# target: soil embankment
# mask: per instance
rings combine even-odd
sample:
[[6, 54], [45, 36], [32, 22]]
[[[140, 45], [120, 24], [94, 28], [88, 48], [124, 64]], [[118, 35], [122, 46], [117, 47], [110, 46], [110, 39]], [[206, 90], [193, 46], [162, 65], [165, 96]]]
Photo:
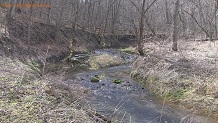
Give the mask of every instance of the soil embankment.
[[[56, 26], [42, 23], [38, 22], [33, 22], [30, 28], [27, 21], [23, 19], [15, 19], [11, 23], [6, 25], [2, 25], [0, 31], [0, 55], [6, 54], [7, 56], [11, 56], [20, 58], [21, 56], [24, 58], [39, 58], [37, 59], [47, 58], [47, 62], [53, 62], [57, 60], [61, 60], [68, 55], [70, 51], [69, 46], [69, 42], [71, 35], [71, 28], [67, 27], [63, 27], [59, 29], [56, 28]], [[83, 29], [78, 29], [74, 32], [73, 43], [73, 48], [75, 52], [88, 52], [94, 50], [94, 49], [109, 48], [127, 47], [128, 46], [135, 45], [135, 36], [131, 35], [108, 35], [110, 34], [101, 35], [82, 30]], [[28, 41], [28, 29], [30, 29], [30, 36]]]

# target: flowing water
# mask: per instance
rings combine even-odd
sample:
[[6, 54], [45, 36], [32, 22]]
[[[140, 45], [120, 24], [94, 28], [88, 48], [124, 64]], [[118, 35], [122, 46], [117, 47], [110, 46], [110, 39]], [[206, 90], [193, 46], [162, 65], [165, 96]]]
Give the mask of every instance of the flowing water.
[[[192, 115], [189, 111], [185, 110], [174, 109], [162, 102], [159, 102], [153, 98], [145, 88], [130, 77], [130, 73], [131, 69], [130, 65], [126, 64], [127, 65], [122, 65], [114, 67], [106, 68], [100, 70], [90, 71], [85, 72], [73, 75], [68, 79], [74, 79], [79, 80], [80, 84], [85, 87], [90, 89], [94, 93], [86, 100], [90, 107], [95, 110], [100, 114], [104, 115], [108, 117], [114, 121], [126, 123], [215, 123], [215, 121], [210, 121], [205, 117], [200, 116], [196, 115]], [[107, 53], [118, 57], [122, 57], [124, 59], [129, 62], [133, 61], [136, 55], [126, 55], [126, 54], [116, 50], [99, 50], [94, 52], [97, 54], [103, 54]], [[100, 81], [94, 83], [90, 81], [92, 77], [97, 75], [101, 77]], [[118, 84], [112, 82], [116, 79], [120, 79], [122, 83]], [[181, 119], [185, 119], [182, 122]]]

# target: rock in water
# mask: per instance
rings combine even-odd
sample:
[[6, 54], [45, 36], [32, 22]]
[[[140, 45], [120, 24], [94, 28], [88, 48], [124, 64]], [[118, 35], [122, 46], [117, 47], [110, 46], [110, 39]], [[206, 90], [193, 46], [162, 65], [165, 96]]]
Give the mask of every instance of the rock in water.
[[93, 77], [91, 80], [91, 82], [99, 82], [100, 81], [98, 77]]
[[120, 84], [121, 83], [121, 79], [115, 79], [113, 82], [113, 83]]

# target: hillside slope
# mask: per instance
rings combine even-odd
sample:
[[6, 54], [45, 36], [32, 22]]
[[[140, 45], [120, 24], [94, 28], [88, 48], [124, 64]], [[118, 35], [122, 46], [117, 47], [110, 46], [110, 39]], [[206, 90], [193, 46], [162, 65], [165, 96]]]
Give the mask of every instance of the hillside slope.
[[[24, 19], [14, 19], [11, 23], [6, 25], [2, 24], [0, 28], [0, 55], [6, 54], [8, 56], [28, 58], [45, 58], [45, 57], [49, 59], [51, 57], [55, 59], [62, 59], [68, 55], [69, 51], [69, 40], [71, 36], [70, 32], [71, 28], [67, 27], [61, 27], [58, 32], [55, 26], [50, 24], [46, 24], [39, 22], [33, 22], [30, 29], [31, 37], [29, 42], [28, 39], [28, 27], [29, 29], [28, 22]], [[135, 45], [135, 36], [131, 35], [108, 35], [110, 34], [100, 35], [85, 31], [81, 29], [76, 29], [74, 37], [73, 47], [76, 52], [86, 52], [94, 50], [92, 49], [109, 48], [125, 47]]]

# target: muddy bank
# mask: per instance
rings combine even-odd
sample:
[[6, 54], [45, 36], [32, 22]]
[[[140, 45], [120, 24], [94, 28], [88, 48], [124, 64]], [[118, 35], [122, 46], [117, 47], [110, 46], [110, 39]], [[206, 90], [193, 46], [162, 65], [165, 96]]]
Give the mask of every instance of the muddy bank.
[[[30, 28], [30, 39], [28, 42], [28, 24], [27, 20], [23, 19], [16, 19], [9, 24], [0, 26], [0, 55], [4, 54], [8, 56], [16, 57], [31, 58], [35, 58], [40, 59], [47, 58], [47, 62], [53, 62], [62, 59], [68, 55], [70, 51], [69, 46], [69, 42], [71, 35], [71, 28], [67, 27], [61, 27], [58, 31], [55, 25], [41, 23], [39, 22], [33, 22]], [[73, 44], [73, 48], [75, 53], [82, 52], [87, 52], [91, 51], [95, 49], [106, 48], [112, 48], [125, 47], [135, 45], [135, 36], [131, 35], [111, 35], [107, 34], [103, 35], [100, 35], [79, 29], [74, 32]]]
[[197, 113], [202, 113], [205, 115], [218, 117], [218, 101], [217, 97], [218, 93], [217, 86], [217, 72], [218, 72], [216, 59], [217, 57], [216, 53], [217, 47], [209, 42], [189, 42], [181, 41], [179, 47], [180, 46], [179, 52], [172, 52], [169, 44], [162, 45], [154, 43], [146, 43], [144, 48], [146, 53], [146, 57], [140, 57], [133, 63], [132, 67], [133, 69], [131, 75], [136, 79], [146, 86], [152, 93], [163, 99], [173, 103], [177, 105], [181, 105], [186, 107]]

